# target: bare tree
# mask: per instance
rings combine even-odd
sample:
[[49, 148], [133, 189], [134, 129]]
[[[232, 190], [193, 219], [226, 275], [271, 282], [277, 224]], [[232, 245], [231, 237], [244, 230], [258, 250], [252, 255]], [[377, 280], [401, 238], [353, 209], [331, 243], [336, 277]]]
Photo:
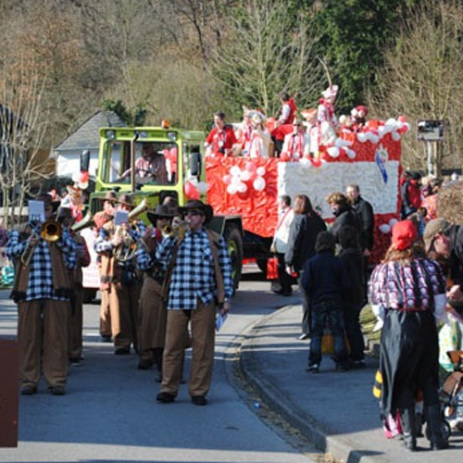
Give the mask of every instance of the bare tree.
[[[419, 119], [445, 120], [445, 142], [438, 145], [434, 161], [434, 171], [439, 174], [443, 166], [454, 167], [462, 165], [463, 129], [461, 122], [463, 116], [463, 88], [460, 83], [463, 72], [463, 45], [461, 38], [463, 31], [463, 8], [459, 1], [447, 0], [442, 2], [426, 1], [421, 3], [406, 25], [396, 47], [387, 53], [387, 67], [380, 80], [380, 92], [370, 96], [369, 103], [376, 114], [388, 114], [394, 116], [404, 113], [414, 128]], [[424, 169], [426, 164], [426, 145], [418, 141], [413, 133], [403, 139], [403, 162], [407, 167]]]
[[297, 97], [300, 103], [307, 104], [315, 101], [319, 92], [319, 83], [322, 79], [323, 71], [314, 51], [314, 46], [317, 42], [317, 37], [313, 36], [310, 26], [310, 14], [300, 15], [295, 22], [294, 14], [289, 13], [286, 4], [272, 0], [251, 0], [230, 23], [231, 32], [225, 44], [217, 50], [211, 68], [212, 75], [219, 80], [229, 97], [240, 104], [245, 103], [259, 107], [268, 114], [275, 114], [279, 104], [278, 95], [284, 90]]
[[50, 171], [44, 168], [43, 150], [48, 153], [43, 144], [48, 122], [48, 115], [43, 103], [44, 83], [35, 70], [35, 66], [31, 66], [24, 59], [4, 67], [0, 79], [0, 93], [3, 103], [0, 107], [0, 184], [3, 200], [4, 222], [5, 228], [17, 222], [21, 216], [26, 197], [31, 194], [31, 190], [40, 185], [44, 179], [50, 176]]

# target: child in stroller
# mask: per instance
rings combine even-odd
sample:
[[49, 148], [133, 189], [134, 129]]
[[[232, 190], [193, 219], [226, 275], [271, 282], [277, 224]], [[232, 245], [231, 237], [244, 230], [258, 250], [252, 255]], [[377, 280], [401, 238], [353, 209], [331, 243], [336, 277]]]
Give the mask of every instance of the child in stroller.
[[448, 375], [443, 384], [440, 392], [440, 396], [443, 406], [443, 414], [450, 433], [451, 428], [456, 429], [463, 429], [463, 351], [459, 350], [449, 351], [447, 353], [453, 366], [454, 371]]

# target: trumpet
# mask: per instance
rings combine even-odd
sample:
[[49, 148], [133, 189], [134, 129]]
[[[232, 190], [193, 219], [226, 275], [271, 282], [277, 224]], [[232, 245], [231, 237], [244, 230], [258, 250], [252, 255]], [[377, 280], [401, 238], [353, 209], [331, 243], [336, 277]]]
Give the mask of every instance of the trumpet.
[[170, 224], [163, 227], [162, 229], [162, 233], [163, 237], [169, 237], [173, 236], [182, 240], [188, 228], [188, 223], [185, 221], [179, 221], [174, 224]]

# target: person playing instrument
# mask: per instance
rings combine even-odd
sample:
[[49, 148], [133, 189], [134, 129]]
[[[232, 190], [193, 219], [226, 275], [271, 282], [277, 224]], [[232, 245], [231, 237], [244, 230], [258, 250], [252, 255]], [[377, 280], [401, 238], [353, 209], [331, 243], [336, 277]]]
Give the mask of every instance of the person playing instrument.
[[[43, 224], [39, 231], [37, 224], [28, 224], [10, 232], [6, 255], [15, 262], [15, 281], [11, 296], [18, 305], [18, 335], [21, 393], [25, 395], [36, 394], [42, 368], [49, 392], [54, 395], [64, 395], [66, 386], [68, 366], [68, 319], [70, 311], [69, 304], [71, 292], [68, 271], [76, 269], [76, 255], [75, 244], [65, 228], [59, 235], [59, 227], [51, 225], [49, 229], [56, 228], [56, 236], [48, 236]], [[53, 209], [51, 198], [48, 194], [38, 196], [35, 200], [44, 202], [45, 219], [50, 219]]]
[[84, 358], [82, 353], [83, 347], [82, 337], [83, 319], [83, 289], [82, 284], [83, 278], [82, 271], [82, 267], [87, 267], [91, 260], [85, 239], [74, 231], [71, 227], [76, 221], [70, 208], [60, 207], [57, 213], [57, 220], [63, 228], [67, 229], [75, 244], [76, 250], [77, 264], [75, 269], [69, 271], [69, 277], [71, 285], [70, 306], [71, 308], [69, 320], [69, 362], [73, 365], [79, 365]]
[[163, 231], [170, 227], [173, 216], [173, 210], [164, 205], [158, 205], [154, 212], [147, 211], [148, 218], [152, 224], [146, 231], [141, 240], [137, 250], [137, 266], [143, 273], [143, 284], [141, 290], [138, 323], [138, 351], [139, 359], [138, 368], [143, 370], [148, 369], [154, 364], [157, 369], [159, 381], [162, 374], [162, 356], [165, 342], [167, 311], [163, 304], [161, 296], [165, 271], [155, 257], [156, 250], [163, 238]]
[[[100, 307], [100, 338], [102, 342], [111, 342], [112, 335], [111, 326], [111, 315], [109, 297], [109, 291], [110, 285], [107, 281], [103, 282], [101, 280], [100, 285], [101, 302]], [[96, 239], [99, 235], [99, 232], [103, 225], [112, 220], [114, 216], [116, 203], [117, 203], [117, 196], [115, 191], [107, 191], [104, 197], [103, 208], [104, 209], [94, 214], [93, 219], [95, 225], [93, 229]], [[98, 255], [97, 262], [101, 279], [102, 276], [101, 255]]]
[[185, 215], [188, 228], [183, 239], [173, 235], [165, 238], [156, 253], [156, 258], [167, 268], [163, 288], [163, 296], [167, 298], [167, 320], [166, 343], [163, 358], [163, 375], [161, 389], [156, 398], [161, 403], [172, 403], [177, 395], [181, 378], [185, 345], [185, 331], [191, 321], [192, 360], [189, 382], [189, 394], [194, 405], [207, 405], [206, 396], [210, 388], [212, 378], [214, 355], [216, 308], [218, 304], [222, 316], [228, 313], [233, 292], [232, 267], [226, 243], [224, 238], [204, 228], [213, 216], [212, 208], [198, 200], [189, 200], [181, 210]]
[[123, 355], [130, 354], [131, 344], [137, 351], [137, 328], [138, 306], [142, 280], [135, 264], [135, 255], [136, 243], [145, 232], [146, 228], [142, 221], [135, 218], [130, 219], [130, 211], [134, 208], [131, 196], [124, 194], [118, 199], [118, 210], [129, 211], [129, 222], [116, 226], [114, 219], [103, 225], [95, 242], [95, 250], [101, 257], [101, 282], [108, 285], [109, 301], [111, 316], [111, 328], [116, 355]]

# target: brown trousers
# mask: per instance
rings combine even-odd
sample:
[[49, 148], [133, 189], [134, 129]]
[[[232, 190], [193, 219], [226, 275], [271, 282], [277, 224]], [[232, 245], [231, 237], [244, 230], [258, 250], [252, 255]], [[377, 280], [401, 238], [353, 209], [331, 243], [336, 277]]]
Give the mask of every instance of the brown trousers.
[[47, 299], [29, 301], [19, 301], [18, 306], [18, 338], [21, 385], [37, 386], [40, 378], [41, 357], [43, 362], [43, 373], [48, 387], [62, 386], [66, 385], [68, 366], [68, 329], [70, 306], [69, 301], [60, 301]]
[[111, 311], [110, 304], [109, 289], [99, 291], [101, 292], [100, 319], [100, 336], [112, 336], [111, 325]]
[[81, 358], [82, 354], [83, 340], [82, 342], [83, 319], [83, 292], [82, 288], [75, 288], [71, 297], [70, 305], [71, 307], [69, 321], [69, 359], [77, 359]]
[[145, 274], [141, 291], [138, 318], [138, 347], [140, 359], [153, 361], [153, 349], [163, 349], [165, 344], [167, 317], [167, 310], [161, 298], [161, 285], [152, 278]]
[[198, 300], [197, 308], [193, 310], [168, 310], [167, 320], [166, 343], [163, 358], [163, 377], [161, 391], [177, 396], [182, 374], [185, 344], [185, 334], [188, 328], [188, 323], [191, 322], [191, 332], [192, 362], [189, 380], [189, 396], [205, 396], [209, 391], [212, 379], [215, 337], [215, 322], [216, 312], [214, 303], [204, 304]]
[[111, 313], [111, 329], [115, 348], [125, 347], [129, 347], [132, 343], [137, 350], [137, 330], [138, 310], [141, 287], [141, 284], [134, 284], [130, 286], [123, 285], [119, 282], [111, 283], [109, 294], [109, 301]]

